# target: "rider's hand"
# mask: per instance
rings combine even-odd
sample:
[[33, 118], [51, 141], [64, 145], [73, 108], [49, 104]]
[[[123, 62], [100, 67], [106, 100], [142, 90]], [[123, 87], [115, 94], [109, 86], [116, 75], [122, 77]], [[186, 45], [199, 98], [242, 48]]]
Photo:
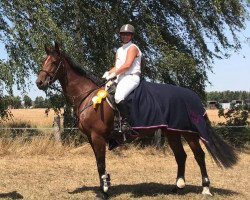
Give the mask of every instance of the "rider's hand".
[[116, 73], [112, 72], [114, 73], [109, 74], [106, 78], [106, 80], [108, 80], [112, 79], [116, 77]]
[[109, 71], [107, 71], [103, 74], [102, 78], [107, 79], [107, 78], [109, 75]]

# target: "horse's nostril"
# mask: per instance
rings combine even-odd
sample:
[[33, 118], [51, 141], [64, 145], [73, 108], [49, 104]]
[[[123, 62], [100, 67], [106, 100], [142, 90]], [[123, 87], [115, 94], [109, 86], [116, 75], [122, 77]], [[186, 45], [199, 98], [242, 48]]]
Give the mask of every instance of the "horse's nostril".
[[37, 86], [41, 86], [42, 85], [42, 81], [40, 80], [36, 80], [36, 84]]

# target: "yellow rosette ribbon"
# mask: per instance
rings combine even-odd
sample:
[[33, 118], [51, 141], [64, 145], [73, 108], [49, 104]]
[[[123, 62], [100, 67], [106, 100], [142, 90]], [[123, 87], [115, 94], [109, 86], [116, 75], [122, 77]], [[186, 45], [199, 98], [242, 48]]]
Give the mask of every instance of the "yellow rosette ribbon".
[[103, 99], [107, 97], [108, 94], [107, 91], [103, 90], [99, 90], [96, 95], [96, 97], [95, 95], [92, 99], [93, 104], [93, 108], [96, 108], [96, 105], [101, 103]]

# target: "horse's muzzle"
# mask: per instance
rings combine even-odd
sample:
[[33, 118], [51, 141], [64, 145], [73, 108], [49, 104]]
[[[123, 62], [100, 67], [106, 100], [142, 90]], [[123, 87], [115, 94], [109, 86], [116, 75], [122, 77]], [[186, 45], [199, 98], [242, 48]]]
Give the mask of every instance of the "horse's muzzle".
[[38, 89], [43, 90], [47, 90], [49, 86], [49, 80], [42, 81], [42, 80], [38, 78], [36, 81], [36, 86], [37, 84]]

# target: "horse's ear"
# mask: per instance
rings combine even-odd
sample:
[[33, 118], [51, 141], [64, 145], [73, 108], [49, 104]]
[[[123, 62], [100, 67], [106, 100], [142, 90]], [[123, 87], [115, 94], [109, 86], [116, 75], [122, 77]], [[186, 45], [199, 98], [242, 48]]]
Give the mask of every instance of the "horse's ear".
[[51, 51], [51, 50], [48, 46], [48, 44], [45, 44], [44, 46], [46, 54], [48, 55]]
[[60, 54], [60, 50], [58, 42], [55, 41], [54, 44], [56, 45], [54, 47], [56, 52], [59, 54]]

